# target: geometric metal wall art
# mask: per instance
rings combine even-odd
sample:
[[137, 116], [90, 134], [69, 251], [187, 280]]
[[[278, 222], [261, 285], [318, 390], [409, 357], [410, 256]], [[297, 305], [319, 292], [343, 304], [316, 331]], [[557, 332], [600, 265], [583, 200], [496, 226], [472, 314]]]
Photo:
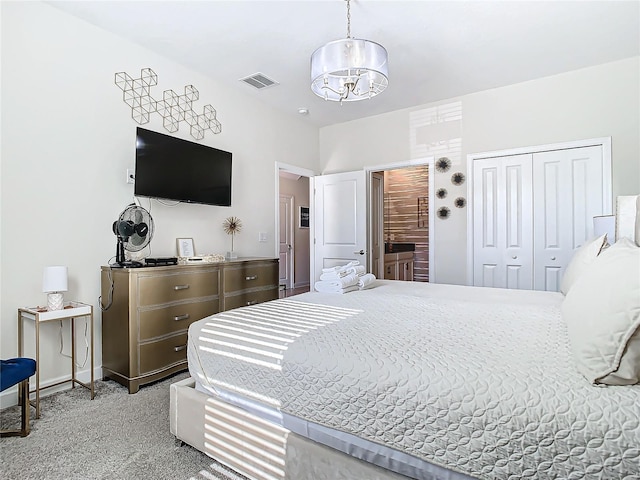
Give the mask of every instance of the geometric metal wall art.
[[190, 125], [190, 135], [198, 140], [204, 139], [205, 130], [210, 130], [215, 134], [221, 133], [222, 127], [216, 117], [217, 113], [212, 105], [205, 105], [202, 114], [197, 114], [192, 107], [193, 102], [199, 99], [199, 91], [192, 85], [184, 86], [184, 94], [181, 95], [170, 89], [164, 91], [162, 100], [155, 100], [151, 95], [151, 87], [157, 85], [158, 81], [157, 74], [150, 68], [143, 68], [141, 72], [140, 78], [133, 78], [125, 72], [119, 72], [115, 74], [115, 83], [123, 92], [123, 100], [131, 109], [132, 119], [141, 125], [149, 122], [151, 113], [158, 113], [163, 119], [163, 125], [166, 130], [172, 133], [178, 131], [180, 122], [184, 121]]

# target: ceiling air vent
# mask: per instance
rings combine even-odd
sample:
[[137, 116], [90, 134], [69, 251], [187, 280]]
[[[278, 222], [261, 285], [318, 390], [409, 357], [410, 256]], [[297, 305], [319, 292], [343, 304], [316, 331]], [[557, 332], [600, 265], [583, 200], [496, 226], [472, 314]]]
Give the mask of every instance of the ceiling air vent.
[[256, 73], [249, 76], [239, 80], [258, 89], [263, 89], [275, 85], [279, 85], [276, 81], [271, 79], [265, 75], [261, 73]]

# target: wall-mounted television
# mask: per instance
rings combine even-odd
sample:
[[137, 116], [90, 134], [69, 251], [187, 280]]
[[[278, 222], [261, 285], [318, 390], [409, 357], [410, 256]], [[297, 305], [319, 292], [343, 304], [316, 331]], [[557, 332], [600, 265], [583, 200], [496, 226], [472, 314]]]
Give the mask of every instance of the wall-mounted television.
[[224, 206], [231, 206], [232, 153], [138, 127], [136, 135], [136, 153], [134, 195], [139, 196], [193, 203]]

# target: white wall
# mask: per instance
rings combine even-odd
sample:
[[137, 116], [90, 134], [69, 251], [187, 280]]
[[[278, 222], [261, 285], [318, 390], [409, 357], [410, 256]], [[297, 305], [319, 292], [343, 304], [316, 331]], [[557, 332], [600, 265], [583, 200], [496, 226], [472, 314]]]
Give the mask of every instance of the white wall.
[[[640, 193], [640, 56], [620, 61], [465, 96], [432, 104], [418, 106], [360, 120], [322, 128], [320, 132], [320, 167], [323, 173], [354, 170], [366, 167], [405, 161], [411, 158], [410, 131], [410, 116], [412, 112], [457, 101], [461, 101], [463, 114], [461, 125], [462, 149], [461, 159], [448, 173], [435, 173], [435, 188], [445, 187], [455, 196], [466, 191], [466, 184], [455, 188], [450, 181], [451, 172], [457, 171], [466, 172], [466, 154], [608, 136], [612, 137], [613, 196]], [[464, 284], [466, 280], [466, 209], [451, 208], [451, 219], [435, 221], [435, 266], [438, 282]]]
[[[125, 169], [134, 167], [135, 124], [114, 81], [114, 73], [124, 71], [137, 77], [141, 68], [150, 67], [158, 74], [159, 84], [152, 88], [152, 95], [160, 99], [163, 90], [172, 89], [181, 93], [186, 84], [193, 84], [201, 94], [194, 107], [200, 113], [204, 105], [212, 103], [224, 128], [219, 136], [208, 131], [201, 143], [233, 152], [233, 189], [232, 208], [185, 204], [170, 208], [153, 201], [150, 209], [156, 224], [151, 253], [155, 256], [175, 255], [175, 238], [193, 236], [197, 253], [223, 253], [230, 249], [230, 239], [222, 230], [223, 219], [233, 214], [241, 219], [244, 227], [233, 243], [239, 255], [273, 257], [275, 250], [275, 161], [317, 170], [318, 129], [307, 125], [297, 114], [286, 115], [165, 58], [39, 2], [1, 2], [2, 25], [1, 226], [1, 284], [0, 357], [6, 358], [17, 354], [16, 308], [46, 303], [46, 296], [41, 292], [42, 270], [45, 265], [63, 264], [69, 267], [70, 283], [66, 298], [93, 304], [96, 312], [96, 366], [101, 365], [101, 317], [98, 305], [100, 266], [107, 264], [115, 252], [116, 239], [110, 225], [133, 198], [133, 186], [125, 183]], [[69, 373], [71, 363], [59, 354], [58, 325], [46, 325], [41, 332], [41, 374], [44, 383]], [[167, 134], [157, 115], [144, 127]], [[193, 141], [183, 123], [175, 136]], [[258, 243], [258, 232], [268, 232], [267, 243]], [[149, 207], [148, 199], [141, 199], [142, 206]]]

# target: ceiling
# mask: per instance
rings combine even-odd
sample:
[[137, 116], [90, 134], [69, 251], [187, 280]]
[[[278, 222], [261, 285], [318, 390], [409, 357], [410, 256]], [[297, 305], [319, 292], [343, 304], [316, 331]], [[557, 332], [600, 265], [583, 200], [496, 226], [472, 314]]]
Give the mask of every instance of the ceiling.
[[[51, 5], [134, 42], [293, 115], [303, 106], [310, 111], [304, 119], [318, 126], [334, 124], [608, 62], [640, 55], [640, 2], [635, 0], [619, 1], [408, 1], [351, 0], [351, 35], [374, 41], [387, 48], [389, 59], [389, 88], [374, 99], [341, 104], [316, 97], [310, 90], [310, 56], [315, 49], [330, 41], [346, 37], [346, 4], [345, 0], [251, 1], [119, 1], [50, 1]], [[258, 91], [238, 79], [260, 72], [280, 83]], [[215, 105], [215, 93], [207, 96]]]

